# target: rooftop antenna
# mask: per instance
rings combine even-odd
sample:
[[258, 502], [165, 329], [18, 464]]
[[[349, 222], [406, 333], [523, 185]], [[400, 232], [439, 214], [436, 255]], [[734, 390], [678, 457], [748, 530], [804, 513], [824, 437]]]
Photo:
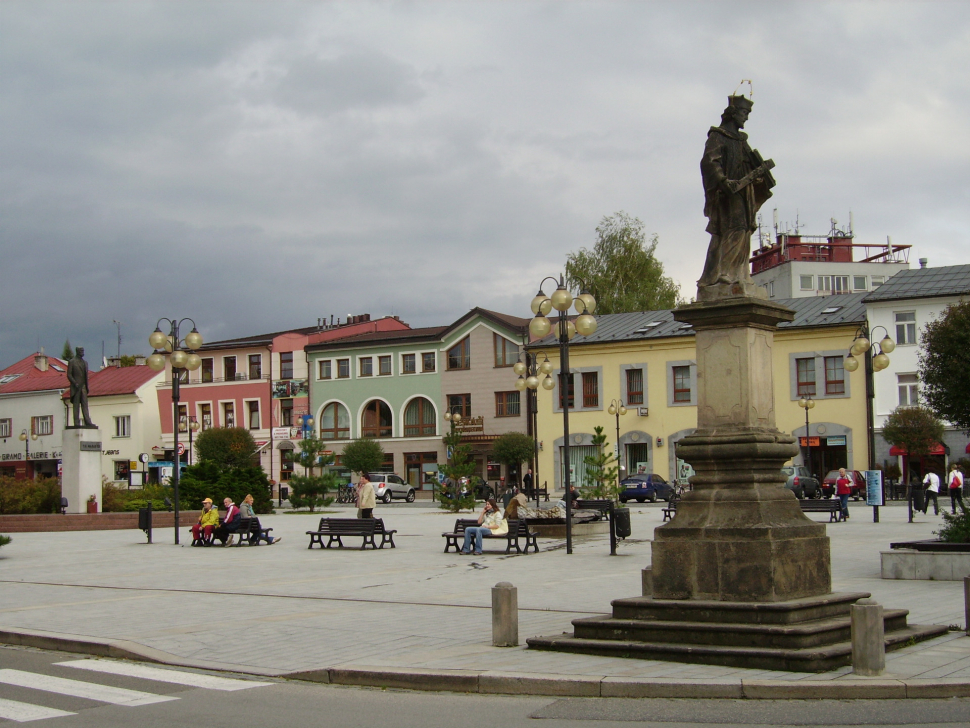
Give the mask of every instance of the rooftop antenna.
[[851, 210], [849, 212], [849, 222], [848, 231], [850, 236], [854, 236], [854, 227], [853, 214]]
[[752, 81], [748, 79], [742, 79], [732, 95], [736, 96], [738, 95], [738, 91], [746, 82], [749, 87], [749, 99], [753, 99], [753, 88]]
[[122, 337], [121, 328], [122, 322], [113, 319], [113, 323], [117, 325], [117, 336], [118, 358], [120, 363], [121, 353], [120, 355]]

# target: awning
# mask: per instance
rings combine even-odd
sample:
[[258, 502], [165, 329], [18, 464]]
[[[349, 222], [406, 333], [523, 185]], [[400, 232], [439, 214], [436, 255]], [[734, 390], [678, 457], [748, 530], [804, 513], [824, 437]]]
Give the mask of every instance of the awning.
[[289, 440], [282, 440], [276, 445], [276, 449], [281, 450], [296, 450], [295, 445]]
[[[944, 445], [938, 443], [933, 446], [928, 454], [931, 455], [945, 455]], [[906, 456], [907, 453], [906, 449], [893, 446], [890, 450], [890, 456]], [[968, 452], [970, 452], [970, 448], [968, 448]]]
[[257, 447], [255, 453], [260, 453], [269, 445], [269, 441], [258, 441], [255, 443]]

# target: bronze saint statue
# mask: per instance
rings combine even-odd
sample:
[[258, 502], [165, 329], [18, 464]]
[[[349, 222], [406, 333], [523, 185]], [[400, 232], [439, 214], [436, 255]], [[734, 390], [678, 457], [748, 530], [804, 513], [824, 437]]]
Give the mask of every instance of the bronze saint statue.
[[711, 236], [702, 278], [698, 281], [698, 301], [741, 296], [764, 296], [751, 278], [749, 263], [751, 234], [757, 229], [756, 216], [761, 206], [772, 194], [770, 189], [776, 184], [769, 170], [775, 166], [772, 160], [763, 160], [758, 152], [748, 145], [746, 134], [741, 131], [754, 103], [744, 96], [728, 96], [728, 105], [722, 114], [720, 126], [710, 128], [701, 165], [701, 171], [705, 194], [705, 215], [710, 220], [707, 229]]
[[[73, 405], [73, 428], [95, 428], [96, 426], [91, 420], [88, 408], [88, 367], [83, 357], [84, 351], [83, 347], [77, 347], [75, 355], [68, 363], [67, 370], [67, 377], [70, 384], [70, 400]], [[83, 425], [80, 423], [83, 414]]]

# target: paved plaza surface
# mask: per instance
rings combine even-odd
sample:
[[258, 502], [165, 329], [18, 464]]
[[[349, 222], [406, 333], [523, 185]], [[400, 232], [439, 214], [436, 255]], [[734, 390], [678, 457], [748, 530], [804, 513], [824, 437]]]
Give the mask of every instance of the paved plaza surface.
[[[574, 553], [567, 556], [562, 540], [540, 539], [540, 554], [505, 556], [495, 542], [483, 557], [445, 554], [441, 532], [451, 530], [455, 517], [426, 502], [379, 505], [376, 514], [397, 531], [397, 548], [362, 552], [356, 549], [307, 550], [306, 530], [315, 527], [320, 515], [280, 513], [260, 519], [284, 540], [274, 546], [194, 548], [184, 528], [181, 546], [174, 546], [172, 529], [157, 530], [152, 546], [138, 530], [15, 534], [13, 543], [0, 550], [0, 630], [27, 630], [129, 642], [166, 653], [174, 664], [220, 667], [269, 675], [335, 668], [513, 676], [588, 677], [590, 681], [664, 681], [715, 685], [765, 681], [857, 681], [849, 667], [814, 675], [491, 647], [491, 587], [504, 580], [518, 587], [520, 638], [571, 631], [572, 618], [610, 612], [610, 599], [640, 595], [640, 569], [650, 564], [650, 540], [661, 519], [662, 503], [631, 506], [633, 536], [619, 545], [617, 556], [610, 556], [608, 536], [576, 539]], [[881, 580], [879, 554], [892, 541], [930, 538], [942, 519], [921, 514], [909, 525], [904, 504], [883, 507], [880, 524], [872, 523], [872, 508], [852, 502], [850, 521], [829, 525], [834, 591], [869, 592], [886, 607], [910, 609], [910, 623], [964, 625], [963, 583]], [[883, 684], [894, 680], [926, 684], [970, 683], [970, 638], [955, 630], [941, 638], [889, 653]], [[333, 505], [329, 510], [345, 517], [354, 514], [349, 508]]]

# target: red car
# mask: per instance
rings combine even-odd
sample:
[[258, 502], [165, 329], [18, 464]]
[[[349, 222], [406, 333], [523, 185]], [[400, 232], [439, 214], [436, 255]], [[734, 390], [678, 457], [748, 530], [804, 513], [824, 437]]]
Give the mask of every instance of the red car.
[[[846, 474], [852, 482], [850, 486], [850, 494], [853, 499], [864, 499], [866, 496], [866, 483], [865, 478], [861, 472], [856, 470], [847, 470]], [[836, 485], [836, 481], [839, 476], [839, 470], [831, 470], [825, 477], [822, 484], [822, 493], [825, 498], [830, 498], [835, 493]]]

